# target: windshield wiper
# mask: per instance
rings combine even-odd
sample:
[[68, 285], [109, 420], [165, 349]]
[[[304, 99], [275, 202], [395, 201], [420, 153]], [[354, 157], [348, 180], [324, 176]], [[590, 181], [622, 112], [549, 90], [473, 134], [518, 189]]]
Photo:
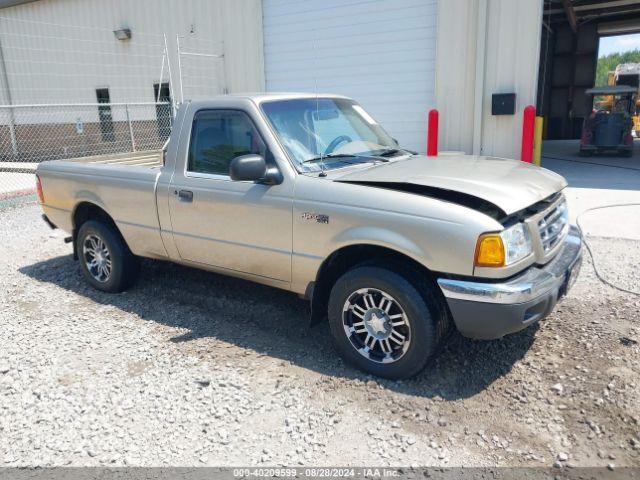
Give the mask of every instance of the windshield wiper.
[[323, 161], [325, 159], [348, 158], [358, 158], [358, 156], [357, 155], [349, 154], [326, 154], [328, 155], [324, 155], [305, 160], [302, 162], [303, 164]]
[[[320, 176], [326, 176], [324, 162], [325, 159], [331, 159], [347, 165], [355, 165], [361, 163], [389, 162], [389, 159], [382, 157], [367, 155], [368, 156], [349, 154], [330, 154], [308, 159], [303, 161], [302, 164], [310, 163], [314, 162], [321, 163], [321, 170]], [[346, 158], [354, 158], [358, 160], [352, 161], [343, 160]]]
[[371, 155], [373, 156], [380, 157], [389, 157], [404, 153], [415, 154], [414, 152], [408, 151], [403, 149], [395, 148], [389, 148], [384, 150], [379, 153], [375, 153]]

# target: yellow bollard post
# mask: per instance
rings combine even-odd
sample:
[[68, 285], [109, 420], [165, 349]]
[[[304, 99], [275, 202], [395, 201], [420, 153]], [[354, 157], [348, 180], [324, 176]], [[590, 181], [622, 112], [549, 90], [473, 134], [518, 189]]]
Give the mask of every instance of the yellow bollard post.
[[538, 166], [542, 165], [541, 164], [542, 148], [542, 143], [544, 124], [544, 118], [539, 116], [535, 119], [534, 142], [534, 146], [533, 163]]

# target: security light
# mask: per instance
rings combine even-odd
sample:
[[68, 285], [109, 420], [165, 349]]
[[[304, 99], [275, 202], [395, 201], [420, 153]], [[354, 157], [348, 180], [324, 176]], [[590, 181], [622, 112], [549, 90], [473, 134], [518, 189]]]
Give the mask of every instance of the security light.
[[127, 40], [131, 38], [131, 30], [127, 28], [122, 28], [120, 29], [114, 30], [114, 34], [117, 39], [122, 41]]

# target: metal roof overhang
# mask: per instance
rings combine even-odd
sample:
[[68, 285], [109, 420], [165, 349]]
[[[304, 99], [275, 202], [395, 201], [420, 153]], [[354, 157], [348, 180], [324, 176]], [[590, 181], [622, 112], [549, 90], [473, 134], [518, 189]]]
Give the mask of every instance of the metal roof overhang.
[[19, 5], [33, 2], [38, 0], [0, 0], [0, 9]]
[[[545, 0], [545, 7], [544, 14], [546, 18], [550, 18], [551, 22], [559, 22], [568, 21], [577, 25], [590, 21], [607, 19], [616, 20], [629, 20], [631, 17], [640, 16], [640, 0]], [[615, 34], [615, 32], [608, 33], [606, 34]]]

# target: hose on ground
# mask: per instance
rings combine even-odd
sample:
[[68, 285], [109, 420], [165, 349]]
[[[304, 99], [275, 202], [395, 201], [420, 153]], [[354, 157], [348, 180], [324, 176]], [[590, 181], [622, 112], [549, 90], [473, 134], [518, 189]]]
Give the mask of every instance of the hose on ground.
[[590, 256], [596, 277], [603, 283], [621, 292], [637, 296], [640, 296], [640, 292], [627, 289], [623, 287], [614, 284], [606, 279], [600, 272], [597, 266], [593, 252], [580, 223], [581, 217], [588, 213], [595, 211], [606, 209], [622, 207], [640, 207], [640, 203], [623, 203], [621, 204], [614, 204], [589, 208], [580, 213], [576, 218], [576, 224], [583, 238], [583, 242], [589, 255]]

